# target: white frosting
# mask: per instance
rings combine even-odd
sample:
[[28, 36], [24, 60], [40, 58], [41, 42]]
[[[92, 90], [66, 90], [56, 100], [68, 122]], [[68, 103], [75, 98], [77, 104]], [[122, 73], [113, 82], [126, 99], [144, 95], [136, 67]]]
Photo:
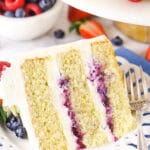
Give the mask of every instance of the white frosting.
[[3, 88], [5, 91], [5, 95], [4, 99], [9, 100], [9, 105], [13, 105], [14, 104], [18, 106], [23, 123], [27, 131], [29, 140], [32, 149], [35, 150], [40, 150], [38, 145], [39, 145], [35, 135], [34, 132], [33, 127], [31, 123], [30, 113], [29, 113], [28, 109], [28, 105], [26, 100], [26, 96], [24, 88], [24, 81], [21, 72], [20, 67], [20, 63], [13, 63], [12, 61], [12, 65], [10, 69], [7, 69], [5, 73], [4, 78], [2, 78]]
[[[67, 110], [63, 109], [58, 93], [60, 92], [59, 88], [55, 85], [57, 85], [57, 76], [59, 79], [59, 73], [57, 69], [56, 56], [57, 52], [62, 52], [70, 50], [70, 48], [73, 48], [82, 49], [82, 56], [85, 64], [89, 64], [90, 56], [90, 43], [93, 41], [100, 40], [104, 40], [107, 38], [104, 36], [100, 36], [100, 37], [92, 39], [84, 40], [64, 45], [56, 46], [54, 46], [50, 48], [46, 48], [38, 50], [34, 52], [25, 53], [15, 57], [8, 60], [11, 64], [11, 67], [6, 70], [3, 74], [2, 80], [0, 83], [5, 92], [5, 94], [4, 99], [9, 100], [10, 105], [14, 104], [18, 105], [23, 123], [28, 132], [29, 140], [31, 144], [32, 150], [39, 150], [38, 141], [36, 138], [31, 122], [30, 114], [28, 109], [28, 105], [26, 100], [26, 96], [24, 88], [24, 82], [20, 68], [20, 66], [23, 62], [26, 59], [38, 57], [48, 56], [48, 55], [52, 56], [54, 60], [52, 64], [48, 64], [50, 68], [53, 67], [53, 72], [49, 72], [53, 80], [49, 79], [50, 80], [49, 84], [54, 87], [53, 88], [53, 95], [55, 100], [54, 103], [56, 107], [56, 108], [60, 115], [60, 119], [63, 119], [62, 124], [62, 125], [64, 129], [64, 134], [65, 134], [68, 141], [68, 150], [72, 150], [76, 149], [76, 146], [74, 142], [75, 138], [71, 132], [71, 130], [68, 130], [70, 127], [71, 122], [69, 118], [66, 114]], [[93, 94], [95, 101], [94, 101], [97, 107], [104, 112], [104, 109], [102, 105], [99, 100], [97, 93], [94, 89], [96, 89], [90, 84], [92, 83], [88, 82], [88, 85], [90, 89]], [[104, 116], [104, 121], [102, 126], [106, 127], [106, 118]], [[107, 128], [106, 128], [106, 132], [107, 132], [111, 140], [110, 134]], [[85, 69], [88, 74], [88, 70], [87, 65], [85, 65]]]
[[[72, 132], [71, 131], [71, 121], [67, 113], [67, 109], [63, 106], [63, 97], [61, 97], [61, 90], [58, 86], [58, 81], [61, 77], [60, 78], [59, 68], [58, 70], [59, 66], [57, 64], [56, 60], [56, 55], [52, 57], [55, 59], [50, 63], [47, 64], [48, 69], [49, 73], [48, 73], [49, 78], [48, 83], [50, 87], [54, 87], [52, 88], [51, 89], [53, 94], [54, 102], [53, 100], [54, 105], [57, 110], [58, 114], [59, 112], [59, 117], [62, 122], [61, 121], [63, 128], [63, 130], [67, 140], [68, 144], [68, 150], [76, 150], [77, 145], [75, 141], [76, 139]], [[51, 71], [52, 70], [54, 71]]]

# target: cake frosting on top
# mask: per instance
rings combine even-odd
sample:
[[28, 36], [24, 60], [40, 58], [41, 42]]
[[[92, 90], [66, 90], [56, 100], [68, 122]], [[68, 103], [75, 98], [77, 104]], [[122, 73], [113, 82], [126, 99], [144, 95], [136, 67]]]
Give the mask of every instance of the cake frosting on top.
[[83, 40], [68, 44], [44, 49], [34, 52], [26, 53], [9, 60], [12, 66], [4, 71], [1, 80], [5, 94], [5, 99], [9, 99], [10, 103], [14, 103], [18, 105], [23, 122], [27, 130], [30, 143], [31, 143], [32, 150], [70, 150], [89, 149], [102, 146], [102, 145], [110, 142], [114, 142], [135, 128], [136, 124], [135, 119], [132, 115], [129, 106], [129, 102], [124, 90], [122, 74], [116, 59], [111, 45], [109, 41], [105, 36], [102, 36], [94, 39]]

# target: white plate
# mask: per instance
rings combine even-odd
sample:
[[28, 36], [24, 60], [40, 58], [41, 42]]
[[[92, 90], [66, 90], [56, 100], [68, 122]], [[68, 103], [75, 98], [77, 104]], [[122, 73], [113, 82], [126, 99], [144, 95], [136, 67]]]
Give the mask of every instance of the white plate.
[[[19, 139], [11, 132], [4, 128], [0, 127], [0, 150], [29, 150], [30, 148], [30, 146], [28, 140], [23, 140]], [[95, 150], [109, 150], [107, 149], [116, 150], [122, 150], [120, 149], [127, 150], [135, 150], [136, 140], [136, 130], [124, 137], [114, 144], [110, 144], [103, 147], [94, 149]], [[128, 61], [121, 57], [117, 57], [119, 63], [120, 61], [121, 65], [121, 68], [126, 71], [130, 68], [128, 67], [133, 67], [137, 68], [136, 66], [128, 62]], [[150, 107], [145, 113], [149, 112], [149, 115], [145, 115], [144, 114], [142, 123], [150, 123]], [[150, 136], [150, 126], [143, 126], [144, 132], [147, 136]], [[147, 81], [148, 85], [150, 85], [150, 78], [145, 72], [145, 74]], [[1, 94], [1, 90], [0, 88], [0, 92]], [[150, 145], [150, 140], [149, 143]], [[132, 145], [127, 145], [130, 144]], [[148, 119], [149, 121], [147, 121]], [[149, 139], [148, 137], [147, 139]]]
[[144, 0], [138, 3], [127, 1], [129, 0], [62, 0], [68, 4], [80, 9], [86, 11], [95, 15], [113, 20], [118, 21], [141, 25], [150, 26], [150, 16], [149, 18], [150, 12], [150, 0]]

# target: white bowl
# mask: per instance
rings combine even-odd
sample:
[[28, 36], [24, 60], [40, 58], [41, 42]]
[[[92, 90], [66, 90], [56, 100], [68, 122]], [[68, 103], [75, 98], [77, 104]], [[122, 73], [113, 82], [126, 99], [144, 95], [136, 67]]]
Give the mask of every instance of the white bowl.
[[0, 36], [5, 37], [9, 39], [16, 40], [30, 40], [38, 37], [44, 34], [50, 30], [53, 26], [58, 18], [62, 9], [62, 4], [63, 4], [61, 0], [57, 0], [55, 4], [52, 8], [45, 12], [38, 15], [29, 17], [21, 18], [13, 18], [2, 16], [0, 16]]

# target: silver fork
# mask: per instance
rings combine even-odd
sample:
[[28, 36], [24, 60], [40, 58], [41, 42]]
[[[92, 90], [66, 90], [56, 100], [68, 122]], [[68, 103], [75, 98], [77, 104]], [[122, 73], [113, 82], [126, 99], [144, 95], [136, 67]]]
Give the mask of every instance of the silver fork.
[[[143, 71], [142, 67], [140, 67], [138, 68], [139, 72], [138, 74], [135, 69], [133, 69], [132, 73], [130, 68], [128, 72], [129, 73], [128, 77], [126, 77], [126, 73], [124, 73], [124, 81], [127, 95], [128, 95], [130, 102], [130, 108], [136, 112], [136, 115], [138, 131], [137, 137], [138, 137], [137, 145], [137, 149], [140, 150], [147, 150], [147, 145], [144, 136], [143, 130], [141, 125], [141, 121], [142, 111], [146, 109], [148, 106], [149, 101], [148, 100], [148, 93], [147, 89], [146, 80]], [[144, 94], [141, 94], [142, 93]]]

